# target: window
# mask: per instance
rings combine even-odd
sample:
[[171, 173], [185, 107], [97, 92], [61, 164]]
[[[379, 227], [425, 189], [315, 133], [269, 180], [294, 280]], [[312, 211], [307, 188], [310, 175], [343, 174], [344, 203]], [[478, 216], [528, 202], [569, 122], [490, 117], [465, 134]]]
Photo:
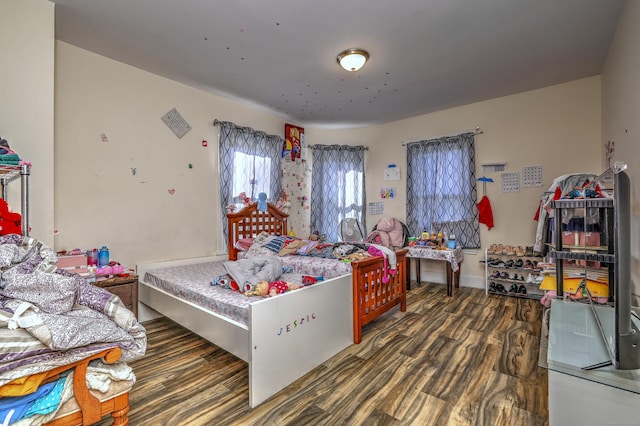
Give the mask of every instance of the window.
[[407, 144], [407, 225], [413, 235], [419, 235], [424, 229], [428, 232], [441, 232], [446, 235], [455, 234], [458, 245], [464, 248], [480, 248], [480, 242], [476, 190], [474, 133], [467, 133], [455, 136]]
[[[221, 210], [223, 219], [226, 215], [226, 205], [235, 204], [238, 210], [243, 205], [239, 195], [243, 191], [252, 202], [257, 200], [258, 194], [262, 192], [266, 193], [268, 202], [275, 203], [280, 195], [282, 183], [281, 178], [281, 157], [283, 142], [282, 137], [271, 135], [245, 127], [241, 127], [229, 122], [214, 122], [220, 126], [219, 157], [219, 171]], [[227, 221], [223, 220], [223, 240], [226, 241], [227, 233]]]
[[[271, 166], [273, 162], [271, 158], [264, 157], [257, 155], [251, 155], [240, 152], [235, 152], [233, 170], [233, 189], [232, 194], [235, 194], [234, 201], [238, 208], [241, 206], [240, 200], [236, 200], [238, 194], [245, 192], [250, 199], [254, 200], [260, 192], [269, 194], [270, 190], [270, 186]], [[243, 174], [237, 171], [245, 171]]]
[[346, 218], [355, 218], [360, 222], [362, 229], [366, 229], [364, 210], [365, 206], [364, 163], [364, 152], [366, 148], [362, 146], [334, 145], [314, 145], [312, 154], [311, 222], [311, 228], [327, 235], [327, 241], [339, 241], [338, 227], [341, 221]]

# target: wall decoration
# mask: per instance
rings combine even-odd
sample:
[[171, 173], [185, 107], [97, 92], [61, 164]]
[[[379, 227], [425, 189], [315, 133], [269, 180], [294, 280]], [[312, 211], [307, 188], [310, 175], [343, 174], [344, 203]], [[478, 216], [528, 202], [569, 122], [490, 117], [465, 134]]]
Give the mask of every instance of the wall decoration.
[[282, 157], [294, 161], [301, 158], [302, 150], [304, 146], [304, 128], [285, 123], [285, 139], [283, 146]]
[[527, 167], [523, 167], [522, 172], [522, 187], [538, 187], [542, 186], [543, 181], [542, 174], [542, 170], [543, 170], [542, 166], [529, 166]]
[[381, 188], [380, 193], [381, 198], [386, 199], [390, 199], [395, 198], [395, 188], [389, 187], [385, 187]]
[[173, 109], [166, 114], [161, 118], [164, 123], [171, 129], [178, 138], [182, 138], [187, 132], [191, 130], [191, 127], [174, 107]]
[[514, 192], [519, 192], [520, 188], [520, 172], [508, 172], [500, 174], [502, 180], [501, 185], [503, 193]]
[[384, 176], [384, 180], [387, 181], [396, 181], [400, 180], [400, 168], [398, 167], [394, 164], [390, 164], [385, 170]]
[[372, 203], [368, 203], [368, 214], [371, 215], [380, 215], [384, 214], [384, 203], [382, 202], [370, 202]]

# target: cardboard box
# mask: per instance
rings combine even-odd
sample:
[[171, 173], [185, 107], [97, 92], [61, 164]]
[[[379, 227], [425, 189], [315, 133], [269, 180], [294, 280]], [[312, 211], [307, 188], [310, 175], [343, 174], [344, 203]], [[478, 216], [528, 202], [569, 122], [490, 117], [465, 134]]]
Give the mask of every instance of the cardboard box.
[[62, 256], [58, 256], [57, 263], [58, 268], [67, 270], [80, 268], [84, 268], [86, 273], [87, 263], [87, 254], [79, 254], [81, 255]]

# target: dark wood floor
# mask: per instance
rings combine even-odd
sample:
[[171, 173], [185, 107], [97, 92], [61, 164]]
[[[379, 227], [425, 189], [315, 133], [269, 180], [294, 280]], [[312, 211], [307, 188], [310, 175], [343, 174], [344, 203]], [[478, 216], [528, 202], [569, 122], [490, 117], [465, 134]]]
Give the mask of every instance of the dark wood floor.
[[[408, 294], [408, 307], [405, 313], [394, 310], [365, 327], [362, 343], [348, 348], [254, 409], [248, 407], [248, 369], [245, 363], [169, 320], [161, 319], [146, 323], [149, 344], [146, 356], [131, 363], [138, 380], [131, 394], [130, 425], [468, 425], [548, 425], [547, 371], [537, 366], [540, 338], [542, 307], [537, 300], [485, 295], [483, 290], [460, 288], [448, 299], [444, 285], [416, 284]], [[296, 354], [291, 354], [291, 359], [273, 361], [295, 363]], [[99, 425], [111, 424], [107, 419]]]

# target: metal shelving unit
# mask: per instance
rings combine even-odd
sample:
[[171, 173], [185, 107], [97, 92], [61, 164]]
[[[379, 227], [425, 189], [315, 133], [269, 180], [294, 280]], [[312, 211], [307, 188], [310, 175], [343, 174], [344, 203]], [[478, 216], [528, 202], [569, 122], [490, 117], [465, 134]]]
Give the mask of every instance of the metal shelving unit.
[[8, 185], [12, 182], [20, 179], [21, 183], [21, 221], [22, 233], [25, 237], [29, 235], [29, 188], [30, 166], [26, 165], [0, 165], [0, 182], [2, 194], [2, 199], [7, 200], [8, 194]]

